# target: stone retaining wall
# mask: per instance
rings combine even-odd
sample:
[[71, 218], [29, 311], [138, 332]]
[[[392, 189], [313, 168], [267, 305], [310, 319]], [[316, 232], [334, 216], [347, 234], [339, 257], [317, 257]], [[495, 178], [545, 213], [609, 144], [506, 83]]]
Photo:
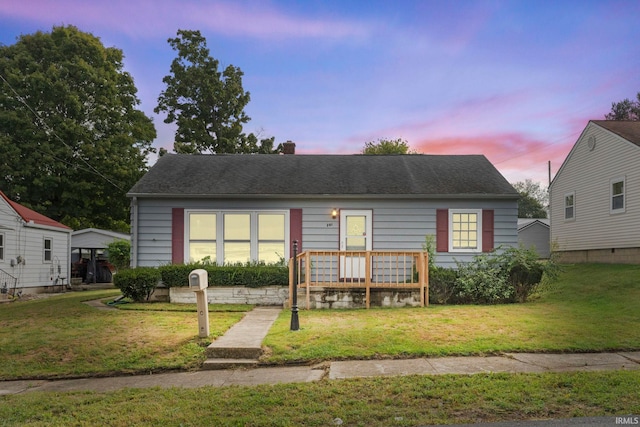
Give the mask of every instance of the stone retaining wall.
[[[283, 286], [275, 286], [256, 288], [249, 288], [241, 286], [227, 287], [220, 287], [216, 286], [207, 288], [207, 299], [209, 304], [243, 304], [266, 305], [289, 307], [288, 288]], [[348, 289], [324, 288], [312, 288], [309, 300], [311, 309], [366, 308], [365, 289], [358, 288]], [[420, 306], [420, 289], [371, 289], [371, 307], [397, 307]], [[168, 300], [173, 303], [196, 303], [195, 292], [187, 287], [173, 287], [168, 289]], [[298, 307], [306, 310], [306, 289], [300, 289], [298, 293]]]
[[[209, 304], [243, 304], [266, 305], [272, 305], [283, 306], [288, 298], [288, 288], [285, 286], [272, 286], [256, 288], [250, 288], [242, 286], [225, 287], [215, 286], [207, 288], [207, 299]], [[169, 290], [169, 300], [173, 303], [196, 303], [195, 292], [187, 287], [171, 287]]]

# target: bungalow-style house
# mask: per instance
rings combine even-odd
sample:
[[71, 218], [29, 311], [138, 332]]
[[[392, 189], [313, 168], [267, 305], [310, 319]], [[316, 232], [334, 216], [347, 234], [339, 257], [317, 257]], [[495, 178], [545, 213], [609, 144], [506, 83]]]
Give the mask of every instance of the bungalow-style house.
[[551, 217], [551, 241], [555, 246], [561, 261], [574, 263], [585, 262], [616, 263], [640, 263], [640, 121], [615, 121], [591, 120], [587, 125], [573, 147], [550, 185]]
[[[298, 254], [305, 253], [306, 261], [300, 260], [305, 287], [366, 287], [365, 305], [369, 307], [370, 288], [389, 288], [393, 281], [396, 288], [417, 287], [420, 291], [405, 298], [422, 305], [425, 300], [425, 283], [419, 272], [425, 264], [421, 254], [426, 236], [434, 236], [437, 253], [437, 264], [450, 267], [498, 247], [517, 246], [517, 192], [485, 157], [480, 155], [296, 155], [291, 147], [285, 147], [291, 155], [164, 155], [127, 193], [132, 200], [132, 266], [151, 266], [207, 260], [222, 264], [252, 261], [271, 263], [290, 259], [293, 254], [293, 242], [298, 241]], [[342, 301], [342, 296], [323, 294], [321, 301]], [[404, 297], [398, 293], [389, 298], [396, 300]], [[307, 291], [307, 307], [312, 308]]]
[[545, 259], [550, 258], [550, 223], [549, 219], [543, 218], [518, 218], [518, 241], [519, 245], [529, 249], [530, 248], [535, 249], [539, 257]]
[[0, 191], [0, 291], [5, 294], [28, 293], [39, 293], [56, 290], [63, 290], [68, 284], [68, 279], [70, 275], [70, 242], [72, 229], [9, 199], [4, 193]]
[[112, 283], [112, 266], [108, 263], [106, 250], [109, 244], [118, 240], [123, 240], [130, 241], [130, 235], [112, 231], [93, 228], [88, 228], [80, 230], [74, 231], [71, 237], [71, 250], [72, 280], [77, 280], [81, 283]]
[[435, 235], [438, 265], [455, 267], [456, 260], [464, 261], [500, 246], [517, 246], [517, 192], [483, 155], [192, 155], [166, 154], [127, 192], [132, 201], [132, 266], [158, 266], [170, 263], [185, 263], [208, 259], [219, 264], [252, 261], [275, 262], [292, 257], [292, 241], [298, 241], [299, 251], [322, 250], [421, 250], [427, 235]]

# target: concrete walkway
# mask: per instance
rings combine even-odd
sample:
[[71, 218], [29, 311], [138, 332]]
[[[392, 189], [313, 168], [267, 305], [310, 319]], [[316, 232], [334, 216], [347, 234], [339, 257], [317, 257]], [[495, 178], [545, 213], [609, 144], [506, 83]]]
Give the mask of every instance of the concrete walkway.
[[204, 363], [202, 368], [206, 370], [216, 370], [241, 367], [253, 367], [258, 365], [258, 359], [263, 354], [262, 342], [273, 324], [283, 309], [275, 307], [257, 307], [245, 314], [242, 320], [234, 325], [222, 336], [209, 345], [206, 351], [207, 359]]
[[[91, 390], [105, 392], [129, 388], [160, 387], [165, 388], [176, 387], [193, 388], [207, 386], [251, 385], [306, 382], [382, 376], [459, 374], [466, 375], [481, 373], [528, 373], [617, 370], [631, 370], [640, 369], [640, 352], [556, 354], [509, 353], [499, 356], [477, 357], [448, 357], [434, 358], [340, 361], [323, 363], [313, 366], [299, 366], [267, 367], [259, 365], [258, 358], [262, 354], [261, 343], [281, 310], [268, 307], [257, 307], [207, 348], [208, 359], [201, 371], [115, 377], [59, 380], [42, 380], [0, 381], [0, 395], [39, 391], [55, 392]], [[243, 367], [242, 369], [227, 369], [226, 366]]]

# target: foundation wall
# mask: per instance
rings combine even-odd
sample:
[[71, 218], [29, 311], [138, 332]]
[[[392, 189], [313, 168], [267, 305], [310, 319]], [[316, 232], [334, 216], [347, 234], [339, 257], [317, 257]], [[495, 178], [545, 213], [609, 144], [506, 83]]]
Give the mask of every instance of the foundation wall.
[[575, 251], [563, 251], [557, 252], [558, 262], [575, 264], [578, 263], [596, 263], [619, 264], [640, 264], [640, 248], [614, 248], [610, 249], [583, 250]]

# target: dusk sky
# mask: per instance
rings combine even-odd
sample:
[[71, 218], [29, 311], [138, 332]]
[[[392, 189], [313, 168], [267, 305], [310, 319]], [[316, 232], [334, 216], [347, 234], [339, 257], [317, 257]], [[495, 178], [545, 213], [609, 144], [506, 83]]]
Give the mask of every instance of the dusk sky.
[[224, 67], [232, 63], [244, 72], [243, 88], [251, 93], [251, 100], [245, 111], [252, 119], [244, 128], [263, 137], [275, 136], [276, 142], [295, 141], [297, 153], [351, 154], [361, 152], [365, 142], [383, 138], [407, 140], [412, 148], [424, 154], [484, 154], [511, 183], [529, 178], [547, 184], [547, 161], [551, 161], [554, 174], [590, 119], [603, 119], [613, 102], [634, 97], [640, 90], [640, 0], [606, 1], [470, 1], [464, 0], [404, 1], [199, 1], [125, 0], [96, 1], [0, 0], [0, 44], [13, 45], [19, 35], [51, 30], [54, 25], [73, 25], [100, 38], [105, 46], [121, 48], [125, 56], [125, 69], [133, 75], [143, 111], [153, 119], [159, 135], [153, 146], [172, 150], [175, 127], [152, 112], [175, 54], [166, 41], [180, 29], [200, 30], [207, 40], [211, 54]]

